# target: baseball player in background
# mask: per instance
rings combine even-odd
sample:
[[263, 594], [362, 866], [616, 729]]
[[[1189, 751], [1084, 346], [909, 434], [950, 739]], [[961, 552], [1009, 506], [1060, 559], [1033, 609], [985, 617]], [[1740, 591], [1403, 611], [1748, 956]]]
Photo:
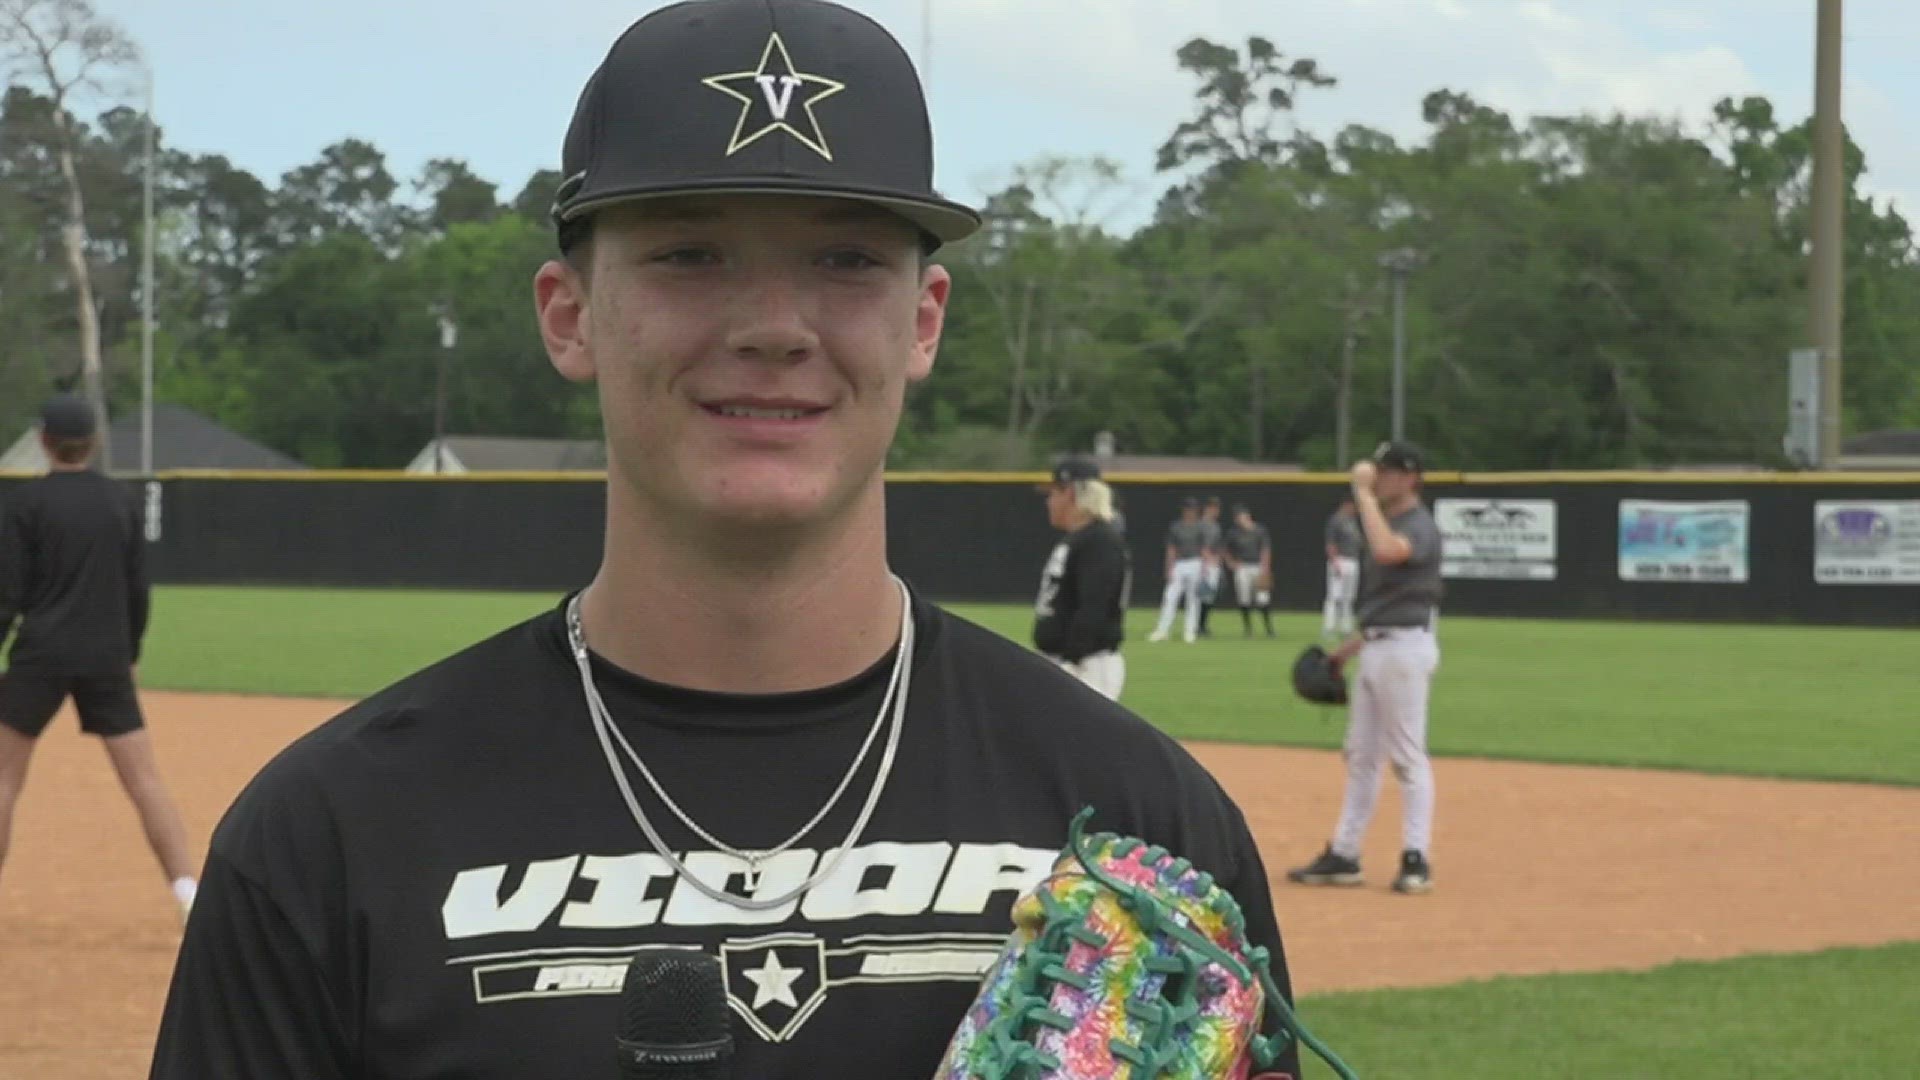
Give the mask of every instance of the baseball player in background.
[[1329, 641], [1344, 640], [1354, 631], [1354, 605], [1358, 582], [1358, 560], [1361, 538], [1354, 500], [1349, 498], [1343, 501], [1327, 521], [1325, 533], [1326, 587], [1323, 609], [1322, 638]]
[[1198, 625], [1198, 635], [1203, 638], [1211, 636], [1210, 615], [1223, 593], [1226, 561], [1222, 543], [1224, 535], [1221, 499], [1217, 496], [1210, 496], [1204, 502], [1201, 516], [1204, 538], [1202, 583], [1200, 591], [1200, 611]]
[[1033, 638], [1035, 648], [1111, 699], [1119, 700], [1125, 683], [1125, 662], [1121, 650], [1132, 579], [1131, 555], [1112, 523], [1111, 492], [1095, 462], [1072, 457], [1056, 465], [1045, 495], [1050, 524], [1067, 535], [1052, 549], [1044, 568], [1036, 608]]
[[1147, 639], [1151, 642], [1165, 641], [1170, 632], [1177, 613], [1185, 609], [1184, 640], [1189, 643], [1196, 641], [1207, 548], [1207, 534], [1200, 517], [1200, 507], [1197, 499], [1189, 497], [1182, 501], [1180, 517], [1167, 527], [1165, 553], [1165, 583], [1158, 623]]
[[1232, 524], [1222, 540], [1222, 553], [1232, 573], [1237, 603], [1242, 616], [1244, 636], [1252, 637], [1252, 610], [1259, 609], [1267, 638], [1275, 637], [1271, 609], [1271, 539], [1267, 528], [1255, 520], [1247, 506], [1236, 506]]
[[[911, 57], [872, 17], [824, 0], [701, 0], [658, 7], [623, 31], [581, 89], [564, 141], [552, 219], [558, 251], [531, 274], [536, 319], [550, 363], [562, 377], [594, 387], [608, 455], [598, 571], [547, 609], [405, 677], [301, 735], [248, 783], [216, 829], [163, 1014], [150, 1080], [571, 1080], [613, 1076], [626, 961], [642, 949], [694, 949], [721, 962], [733, 1036], [732, 1075], [753, 1080], [896, 1080], [933, 1075], [1011, 926], [1013, 901], [1046, 877], [1081, 809], [1094, 806], [1097, 826], [1175, 850], [1240, 901], [1251, 942], [1270, 951], [1281, 996], [1291, 996], [1266, 871], [1244, 815], [1185, 747], [1022, 643], [946, 611], [891, 568], [885, 469], [909, 388], [932, 375], [954, 278], [934, 256], [980, 229], [981, 214], [936, 193], [930, 118]], [[1272, 1070], [1299, 1077], [1298, 1051], [1290, 1046]]]
[[1420, 451], [1408, 443], [1382, 443], [1371, 459], [1354, 464], [1351, 485], [1362, 537], [1356, 617], [1361, 630], [1332, 653], [1340, 665], [1358, 658], [1352, 685], [1344, 752], [1347, 776], [1343, 805], [1332, 840], [1313, 862], [1288, 872], [1289, 879], [1301, 884], [1354, 885], [1361, 884], [1360, 848], [1376, 803], [1383, 765], [1390, 764], [1403, 789], [1402, 856], [1393, 889], [1403, 893], [1425, 893], [1433, 886], [1430, 853], [1436, 791], [1427, 748], [1429, 689], [1440, 658], [1435, 631], [1442, 592], [1440, 529], [1420, 499], [1424, 461]]
[[90, 467], [98, 445], [93, 409], [84, 399], [63, 393], [42, 406], [40, 440], [50, 462], [48, 473], [13, 491], [0, 518], [0, 643], [18, 620], [7, 669], [0, 677], [0, 867], [8, 851], [12, 817], [37, 740], [68, 697], [74, 702], [82, 732], [100, 738], [120, 782], [138, 812], [146, 836], [185, 918], [198, 888], [183, 820], [163, 780], [134, 682], [150, 611], [143, 521], [137, 505], [116, 482]]

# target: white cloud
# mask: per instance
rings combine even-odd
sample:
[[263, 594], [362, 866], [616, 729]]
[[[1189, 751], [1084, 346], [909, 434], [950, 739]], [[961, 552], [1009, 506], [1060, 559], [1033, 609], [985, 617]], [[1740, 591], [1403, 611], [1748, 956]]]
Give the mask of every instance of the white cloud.
[[1195, 35], [1239, 46], [1250, 32], [1267, 35], [1288, 55], [1313, 56], [1342, 81], [1337, 89], [1307, 95], [1299, 112], [1309, 122], [1363, 122], [1411, 135], [1420, 96], [1444, 86], [1476, 94], [1515, 112], [1617, 109], [1701, 118], [1718, 97], [1757, 91], [1758, 82], [1741, 57], [1725, 45], [1704, 45], [1661, 51], [1635, 39], [1610, 4], [1585, 3], [1580, 12], [1542, 0], [1495, 5], [1482, 0], [1401, 0], [1393, 4], [1297, 2], [1278, 12], [1265, 0], [1194, 0], [1176, 5], [1146, 0], [1060, 0], [1040, 6], [1009, 0], [955, 0], [938, 15], [934, 82], [943, 93], [961, 71], [985, 71], [1031, 94], [1036, 105], [1092, 114], [1124, 113], [1159, 135], [1190, 112], [1193, 85], [1175, 66], [1173, 50]]

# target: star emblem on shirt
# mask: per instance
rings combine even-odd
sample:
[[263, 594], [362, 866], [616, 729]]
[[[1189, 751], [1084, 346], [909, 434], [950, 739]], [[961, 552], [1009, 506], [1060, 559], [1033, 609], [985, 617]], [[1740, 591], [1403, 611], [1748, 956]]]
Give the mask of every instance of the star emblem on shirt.
[[792, 989], [794, 982], [806, 970], [800, 967], [788, 968], [782, 966], [775, 951], [770, 949], [766, 953], [764, 965], [757, 969], [748, 969], [743, 972], [744, 976], [755, 984], [756, 990], [751, 1007], [757, 1011], [773, 1001], [795, 1008], [799, 1005]]
[[754, 70], [705, 77], [702, 84], [740, 101], [742, 108], [725, 153], [728, 157], [773, 132], [785, 132], [830, 162], [834, 158], [813, 108], [820, 102], [846, 89], [843, 83], [797, 69], [779, 33], [772, 33]]

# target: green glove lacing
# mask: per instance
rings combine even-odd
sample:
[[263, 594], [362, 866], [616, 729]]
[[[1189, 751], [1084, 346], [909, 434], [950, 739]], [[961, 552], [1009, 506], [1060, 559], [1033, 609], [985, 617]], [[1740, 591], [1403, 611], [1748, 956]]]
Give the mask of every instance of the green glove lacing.
[[[1154, 866], [1171, 854], [1166, 849], [1110, 834], [1098, 834], [1091, 845], [1082, 829], [1094, 810], [1087, 806], [1071, 822], [1069, 848], [1088, 876], [1115, 893], [1120, 904], [1150, 937], [1164, 935], [1186, 947], [1171, 955], [1145, 958], [1146, 970], [1167, 976], [1158, 1002], [1127, 1001], [1124, 1014], [1142, 1025], [1140, 1042], [1160, 1049], [1151, 1051], [1117, 1038], [1108, 1043], [1113, 1055], [1132, 1064], [1141, 1080], [1159, 1075], [1180, 1056], [1174, 1030], [1198, 1016], [1201, 1006], [1195, 997], [1201, 970], [1208, 961], [1227, 969], [1243, 984], [1257, 977], [1266, 997], [1281, 1019], [1275, 1035], [1255, 1034], [1249, 1048], [1258, 1068], [1268, 1068], [1290, 1042], [1298, 1040], [1319, 1055], [1344, 1080], [1357, 1080], [1356, 1074], [1297, 1021], [1270, 974], [1270, 953], [1263, 947], [1250, 948], [1251, 968], [1187, 925], [1176, 909], [1152, 893], [1116, 879], [1102, 871], [1088, 852], [1099, 842], [1115, 842], [1114, 855], [1124, 857], [1143, 847], [1141, 862]], [[1044, 913], [1044, 926], [1013, 971], [1007, 1006], [991, 1034], [979, 1068], [983, 1080], [1037, 1080], [1063, 1063], [1026, 1040], [1042, 1026], [1066, 1033], [1074, 1028], [1073, 1020], [1049, 1007], [1053, 986], [1062, 983], [1083, 991], [1092, 989], [1092, 979], [1066, 969], [1067, 953], [1075, 942], [1102, 949], [1110, 943], [1042, 889], [1035, 893]], [[1236, 902], [1203, 871], [1195, 877], [1211, 908], [1225, 919], [1236, 935], [1244, 935], [1244, 918]], [[1194, 869], [1188, 859], [1174, 859], [1164, 869], [1178, 877]]]

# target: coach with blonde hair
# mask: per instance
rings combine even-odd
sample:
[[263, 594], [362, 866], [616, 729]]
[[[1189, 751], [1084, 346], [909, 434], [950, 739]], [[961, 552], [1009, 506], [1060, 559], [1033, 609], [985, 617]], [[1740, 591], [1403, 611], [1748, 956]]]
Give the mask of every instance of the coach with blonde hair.
[[1118, 700], [1124, 684], [1125, 666], [1121, 653], [1125, 616], [1131, 595], [1132, 573], [1130, 553], [1113, 522], [1113, 497], [1095, 462], [1082, 457], [1068, 457], [1057, 464], [1045, 489], [1050, 523], [1065, 534], [1046, 561], [1036, 608], [1033, 645], [1041, 652], [1111, 699]]

